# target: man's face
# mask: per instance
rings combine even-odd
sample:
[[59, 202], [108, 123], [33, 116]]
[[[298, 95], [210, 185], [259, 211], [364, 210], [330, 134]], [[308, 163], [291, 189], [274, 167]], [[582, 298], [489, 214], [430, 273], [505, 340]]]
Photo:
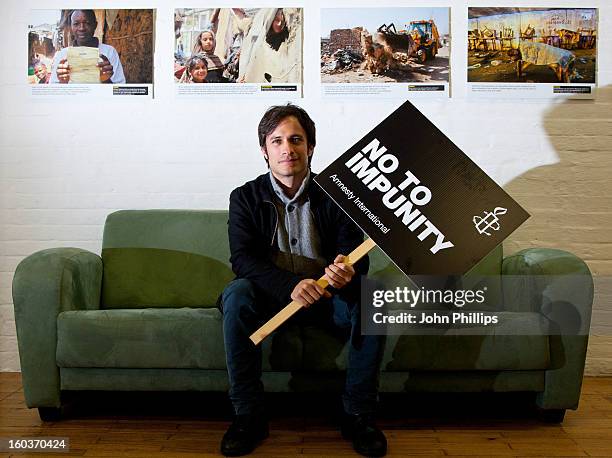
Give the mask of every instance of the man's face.
[[214, 43], [214, 39], [211, 33], [206, 32], [202, 34], [200, 38], [201, 46], [204, 51], [209, 52], [213, 51]]
[[95, 30], [95, 23], [91, 22], [87, 15], [82, 11], [77, 10], [71, 14], [71, 28], [72, 34], [75, 36], [78, 46], [85, 45], [91, 41], [93, 37]]
[[308, 147], [306, 133], [295, 116], [288, 116], [281, 121], [276, 128], [270, 134], [266, 136], [265, 146], [262, 150], [263, 155], [268, 158], [268, 163], [273, 175], [279, 178], [284, 177], [305, 176], [308, 168], [308, 161], [309, 157], [312, 153], [312, 148]]

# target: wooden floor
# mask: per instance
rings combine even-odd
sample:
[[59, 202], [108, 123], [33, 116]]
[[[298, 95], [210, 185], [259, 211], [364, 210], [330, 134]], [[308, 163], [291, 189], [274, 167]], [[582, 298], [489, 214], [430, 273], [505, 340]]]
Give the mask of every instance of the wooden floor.
[[[418, 456], [565, 456], [612, 456], [612, 378], [587, 378], [584, 383], [579, 411], [568, 411], [563, 425], [553, 425], [540, 422], [537, 418], [532, 395], [522, 394], [391, 395], [382, 396], [378, 422], [385, 432], [389, 443], [389, 456], [403, 457]], [[59, 422], [42, 423], [36, 409], [26, 409], [19, 373], [0, 373], [0, 438], [47, 437], [69, 437], [70, 453], [24, 453], [6, 454], [1, 456], [60, 456], [64, 455], [110, 457], [195, 457], [218, 456], [219, 442], [229, 423], [230, 407], [223, 393], [78, 393], [69, 400], [72, 407], [68, 418]], [[340, 407], [336, 396], [277, 395], [269, 396], [271, 436], [253, 454], [267, 457], [304, 455], [328, 457], [335, 456], [355, 456], [350, 444], [342, 439], [336, 428]]]

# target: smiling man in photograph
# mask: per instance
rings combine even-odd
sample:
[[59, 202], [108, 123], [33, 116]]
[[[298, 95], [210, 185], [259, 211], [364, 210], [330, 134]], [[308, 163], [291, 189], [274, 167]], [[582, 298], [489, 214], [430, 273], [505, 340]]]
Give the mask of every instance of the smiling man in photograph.
[[[100, 73], [99, 82], [106, 83], [125, 84], [126, 80], [118, 53], [113, 46], [102, 43], [93, 35], [98, 25], [94, 10], [72, 10], [69, 14], [67, 28], [68, 26], [72, 36], [72, 41], [71, 46], [80, 47], [87, 47], [98, 48], [99, 52], [99, 61], [97, 65]], [[67, 57], [67, 52], [68, 48], [63, 48], [55, 54], [53, 61], [50, 83], [69, 83], [71, 79], [71, 67]]]
[[[310, 166], [316, 143], [315, 124], [302, 108], [290, 104], [270, 107], [261, 119], [258, 129], [259, 143], [269, 171], [233, 191], [230, 197], [229, 222], [230, 261], [237, 278], [228, 285], [222, 295], [223, 328], [230, 388], [229, 393], [236, 417], [221, 442], [221, 452], [228, 457], [249, 454], [268, 434], [268, 424], [264, 408], [264, 388], [261, 380], [262, 364], [261, 346], [254, 345], [248, 337], [284, 306], [294, 300], [305, 306], [295, 317], [298, 323], [321, 324], [332, 323], [349, 338], [348, 362], [343, 402], [344, 413], [341, 429], [343, 437], [352, 441], [356, 452], [368, 456], [384, 456], [387, 446], [385, 435], [375, 426], [374, 417], [378, 399], [378, 377], [385, 336], [362, 336], [360, 332], [360, 280], [368, 271], [367, 258], [352, 266], [345, 263], [345, 256], [363, 241], [363, 233], [323, 191], [314, 181]], [[328, 290], [322, 288], [314, 281], [324, 273], [331, 286]]]

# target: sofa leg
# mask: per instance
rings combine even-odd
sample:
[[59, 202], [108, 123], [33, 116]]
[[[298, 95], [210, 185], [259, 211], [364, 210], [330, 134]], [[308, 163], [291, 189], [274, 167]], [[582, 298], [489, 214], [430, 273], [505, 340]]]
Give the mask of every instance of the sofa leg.
[[62, 416], [62, 408], [46, 407], [39, 407], [38, 409], [39, 415], [42, 421], [47, 422], [57, 421], [61, 420]]
[[565, 415], [566, 409], [538, 409], [538, 416], [540, 420], [546, 423], [562, 423]]

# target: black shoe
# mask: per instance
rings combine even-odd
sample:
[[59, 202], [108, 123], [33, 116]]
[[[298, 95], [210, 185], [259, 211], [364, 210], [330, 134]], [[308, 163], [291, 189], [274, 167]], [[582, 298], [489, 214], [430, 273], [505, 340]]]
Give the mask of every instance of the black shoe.
[[359, 454], [370, 457], [380, 457], [386, 455], [387, 449], [387, 442], [383, 432], [377, 427], [371, 414], [348, 415], [345, 414], [343, 420], [341, 428], [342, 436], [348, 440], [352, 440], [354, 450]]
[[225, 434], [222, 440], [220, 450], [224, 456], [241, 456], [251, 453], [262, 440], [269, 436], [268, 422], [260, 416], [252, 415], [237, 415]]

